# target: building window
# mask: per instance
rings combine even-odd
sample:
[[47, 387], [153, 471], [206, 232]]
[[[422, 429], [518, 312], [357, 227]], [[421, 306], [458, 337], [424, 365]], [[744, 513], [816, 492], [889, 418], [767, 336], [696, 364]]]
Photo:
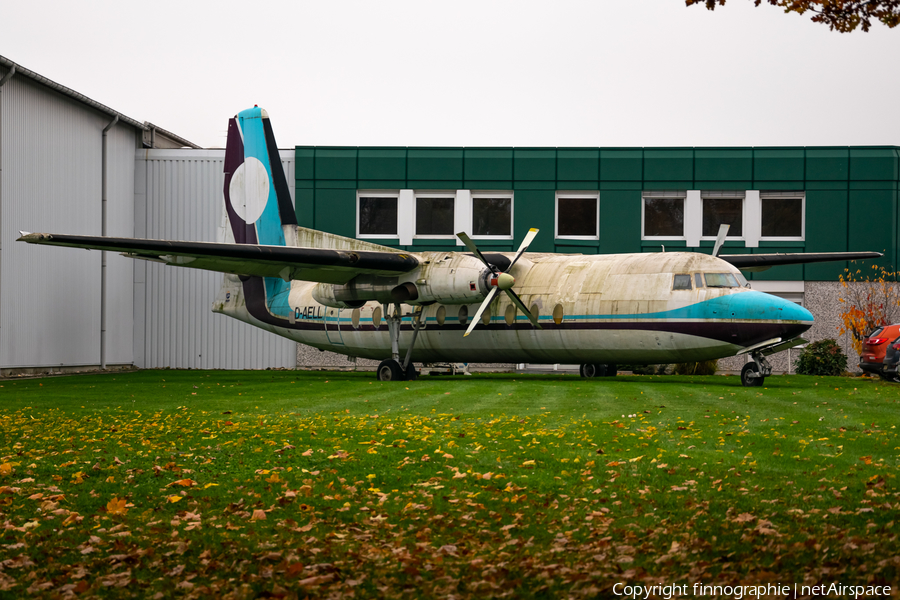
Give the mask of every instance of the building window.
[[684, 229], [685, 203], [686, 191], [652, 191], [643, 193], [643, 238], [683, 238], [685, 234]]
[[761, 223], [761, 238], [765, 239], [804, 240], [804, 194], [800, 192], [768, 192], [762, 191], [760, 195]]
[[702, 237], [717, 237], [720, 225], [725, 224], [730, 225], [727, 237], [742, 237], [744, 192], [734, 192], [730, 191], [718, 192], [705, 192], [701, 193], [702, 203]]
[[358, 196], [358, 214], [357, 235], [363, 237], [396, 237], [398, 233], [398, 193], [378, 193], [360, 192]]
[[597, 193], [559, 192], [556, 199], [556, 238], [563, 238], [594, 240], [599, 239], [598, 230], [599, 223], [598, 218], [599, 195]]
[[472, 236], [477, 237], [512, 238], [513, 199], [511, 193], [503, 192], [499, 193], [472, 193]]
[[436, 237], [452, 237], [454, 233], [454, 216], [455, 194], [451, 193], [447, 194], [427, 193], [417, 194], [415, 204], [415, 236]]

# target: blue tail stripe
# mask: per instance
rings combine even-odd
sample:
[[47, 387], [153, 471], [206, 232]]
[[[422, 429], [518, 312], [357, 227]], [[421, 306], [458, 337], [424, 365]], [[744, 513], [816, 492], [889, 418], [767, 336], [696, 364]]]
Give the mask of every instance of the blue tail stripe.
[[[251, 156], [264, 164], [269, 182], [269, 192], [263, 212], [255, 224], [258, 243], [265, 245], [285, 246], [286, 242], [283, 231], [276, 190], [272, 174], [272, 168], [267, 147], [261, 109], [255, 107], [238, 113], [238, 119], [243, 134], [244, 152], [245, 160]], [[287, 318], [291, 311], [289, 304], [290, 283], [278, 278], [264, 277], [265, 302], [270, 314], [277, 316]]]

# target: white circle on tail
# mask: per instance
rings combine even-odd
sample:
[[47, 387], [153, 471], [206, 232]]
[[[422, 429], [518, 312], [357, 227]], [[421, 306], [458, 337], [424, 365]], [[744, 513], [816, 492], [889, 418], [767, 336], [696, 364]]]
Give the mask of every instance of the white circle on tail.
[[233, 175], [229, 187], [230, 200], [233, 210], [248, 224], [255, 223], [263, 213], [269, 196], [270, 186], [268, 173], [263, 163], [255, 157], [246, 157], [244, 162], [239, 166]]

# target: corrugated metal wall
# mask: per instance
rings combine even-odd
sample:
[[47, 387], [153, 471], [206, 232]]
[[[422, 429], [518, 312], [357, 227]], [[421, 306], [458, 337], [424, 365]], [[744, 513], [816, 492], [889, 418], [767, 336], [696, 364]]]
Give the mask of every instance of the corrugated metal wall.
[[[101, 231], [101, 170], [102, 130], [112, 119], [18, 75], [11, 78], [2, 89], [2, 200], [0, 224], [0, 368], [97, 365], [100, 360], [100, 252], [33, 246], [15, 242], [19, 230], [99, 235]], [[133, 190], [134, 150], [137, 146], [136, 131], [128, 125], [117, 125], [109, 133], [108, 231], [110, 235], [133, 236]], [[133, 363], [132, 315], [133, 295], [132, 261], [112, 254], [108, 261], [107, 364]]]
[[[296, 343], [210, 311], [222, 279], [221, 274], [174, 267], [143, 261], [135, 261], [134, 297], [135, 365], [144, 368], [172, 367], [177, 368], [231, 369], [278, 367], [292, 368], [296, 366]], [[224, 150], [139, 150], [135, 170], [135, 236], [140, 237], [200, 241], [225, 241], [223, 187]], [[285, 151], [281, 154], [292, 197], [294, 193], [294, 151]]]

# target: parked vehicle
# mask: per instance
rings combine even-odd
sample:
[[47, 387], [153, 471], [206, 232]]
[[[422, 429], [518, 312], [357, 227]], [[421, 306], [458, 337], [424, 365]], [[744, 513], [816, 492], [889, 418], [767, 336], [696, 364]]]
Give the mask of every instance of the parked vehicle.
[[881, 375], [884, 379], [896, 382], [900, 382], [900, 374], [898, 374], [898, 366], [900, 366], [900, 336], [889, 344], [886, 350]]
[[865, 372], [883, 376], [883, 362], [890, 343], [900, 337], [900, 324], [892, 324], [877, 328], [869, 334], [867, 338], [863, 341], [863, 349], [860, 356], [859, 367]]

